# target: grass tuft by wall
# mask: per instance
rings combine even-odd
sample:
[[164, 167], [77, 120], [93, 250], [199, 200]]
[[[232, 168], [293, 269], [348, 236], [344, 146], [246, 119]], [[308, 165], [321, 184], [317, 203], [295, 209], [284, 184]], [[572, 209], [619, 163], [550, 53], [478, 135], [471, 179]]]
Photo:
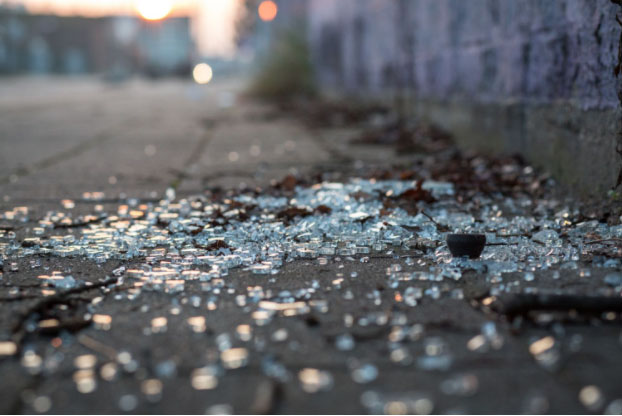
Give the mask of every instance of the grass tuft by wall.
[[249, 95], [272, 101], [290, 101], [303, 98], [311, 98], [316, 96], [316, 87], [309, 49], [305, 37], [297, 31], [289, 29], [280, 32], [267, 54], [263, 58], [249, 88]]

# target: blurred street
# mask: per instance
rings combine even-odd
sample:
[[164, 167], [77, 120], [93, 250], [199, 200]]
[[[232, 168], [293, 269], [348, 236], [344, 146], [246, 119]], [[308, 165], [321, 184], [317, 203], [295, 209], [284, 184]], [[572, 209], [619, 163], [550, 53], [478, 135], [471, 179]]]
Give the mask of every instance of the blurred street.
[[217, 81], [206, 87], [186, 81], [159, 81], [135, 80], [123, 85], [107, 84], [94, 78], [17, 78], [0, 83], [0, 133], [4, 139], [0, 143], [0, 191], [5, 205], [57, 202], [59, 194], [65, 199], [83, 199], [84, 193], [103, 192], [106, 199], [133, 198], [162, 199], [167, 188], [172, 187], [182, 196], [201, 192], [207, 186], [229, 187], [264, 185], [290, 174], [307, 173], [326, 166], [334, 169], [354, 160], [381, 163], [388, 157], [395, 159], [390, 149], [352, 147], [347, 144], [352, 130], [347, 128], [330, 131], [312, 130], [293, 120], [288, 112], [244, 98], [242, 91], [246, 84], [243, 79], [233, 78]]
[[236, 79], [212, 84], [207, 88], [185, 81], [152, 82], [137, 80], [125, 85], [106, 84], [95, 79], [20, 78], [3, 81], [0, 85], [0, 128], [3, 139], [0, 143], [0, 184], [4, 202], [41, 201], [61, 195], [71, 198], [81, 198], [84, 192], [105, 192], [107, 198], [117, 198], [121, 193], [128, 197], [161, 197], [166, 188], [173, 185], [181, 190], [199, 190], [203, 179], [222, 176], [251, 184], [257, 179], [257, 168], [269, 163], [271, 176], [287, 173], [290, 168], [303, 168], [331, 158], [309, 135], [291, 122], [273, 123], [263, 119], [267, 109], [253, 105], [235, 106], [242, 83]]

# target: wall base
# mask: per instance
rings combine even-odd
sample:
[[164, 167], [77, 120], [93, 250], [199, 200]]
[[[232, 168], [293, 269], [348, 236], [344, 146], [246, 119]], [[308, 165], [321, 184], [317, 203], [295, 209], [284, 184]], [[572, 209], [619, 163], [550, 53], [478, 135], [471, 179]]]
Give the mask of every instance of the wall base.
[[522, 104], [476, 104], [456, 101], [450, 102], [419, 101], [414, 107], [417, 115], [436, 123], [453, 133], [460, 146], [491, 153], [519, 153], [531, 163], [551, 173], [560, 183], [579, 195], [604, 198], [616, 183], [622, 161], [614, 149], [622, 113], [618, 110], [581, 110], [569, 104], [526, 105]]

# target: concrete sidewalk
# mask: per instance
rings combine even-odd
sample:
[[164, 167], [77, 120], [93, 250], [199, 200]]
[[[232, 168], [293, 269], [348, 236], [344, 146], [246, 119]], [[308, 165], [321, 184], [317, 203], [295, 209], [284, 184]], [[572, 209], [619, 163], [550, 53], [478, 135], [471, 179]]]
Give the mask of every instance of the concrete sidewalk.
[[[555, 262], [546, 270], [493, 273], [481, 268], [461, 267], [461, 278], [427, 278], [430, 269], [448, 266], [434, 259], [448, 255], [441, 245], [422, 250], [422, 235], [440, 235], [421, 222], [411, 236], [395, 225], [402, 216], [390, 192], [347, 194], [341, 211], [275, 213], [256, 205], [292, 206], [312, 191], [329, 195], [342, 184], [320, 184], [309, 178], [310, 188], [276, 183], [289, 173], [304, 179], [336, 171], [344, 182], [361, 172], [398, 166], [435, 167], [435, 155], [396, 154], [391, 146], [352, 146], [349, 141], [359, 130], [348, 126], [314, 129], [272, 107], [242, 98], [240, 80], [221, 81], [202, 88], [181, 81], [137, 82], [114, 86], [94, 80], [48, 80], [16, 79], [0, 87], [0, 251], [4, 254], [0, 288], [0, 407], [2, 413], [520, 413], [622, 412], [620, 311], [577, 319], [546, 313], [515, 320], [491, 308], [499, 287], [619, 296], [619, 261], [607, 269], [587, 260]], [[284, 233], [282, 223], [306, 230], [282, 245], [315, 245], [315, 227], [343, 224], [349, 213], [348, 198], [370, 201], [368, 206], [394, 211], [372, 226], [365, 217], [344, 226], [346, 240], [367, 226], [371, 232], [388, 231], [382, 249], [356, 252], [347, 244], [333, 255], [291, 256], [264, 275], [246, 264], [215, 273], [212, 261], [220, 265], [230, 257], [251, 258], [247, 247], [221, 247], [202, 235], [220, 229], [228, 243], [266, 242], [256, 256], [272, 259], [286, 251], [271, 234]], [[559, 202], [478, 196], [461, 204], [488, 204], [494, 221], [532, 216], [545, 220], [563, 208]], [[455, 202], [443, 197], [428, 206], [440, 214], [457, 211]], [[116, 254], [105, 261], [84, 254], [103, 246]], [[134, 257], [123, 245], [153, 241]], [[231, 236], [256, 226], [246, 242]], [[58, 242], [41, 248], [36, 236]], [[88, 242], [74, 250], [73, 243], [86, 235]], [[42, 219], [53, 226], [38, 232]], [[175, 266], [180, 273], [163, 278]], [[226, 193], [244, 187], [246, 194]], [[77, 223], [62, 222], [70, 214]], [[369, 188], [382, 180], [370, 179]]]

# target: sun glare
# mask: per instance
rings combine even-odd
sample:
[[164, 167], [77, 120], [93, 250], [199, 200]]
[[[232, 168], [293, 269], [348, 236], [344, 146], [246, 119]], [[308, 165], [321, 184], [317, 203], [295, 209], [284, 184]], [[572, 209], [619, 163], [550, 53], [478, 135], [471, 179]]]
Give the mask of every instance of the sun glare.
[[278, 13], [278, 6], [274, 1], [270, 0], [265, 0], [259, 5], [258, 12], [260, 19], [267, 22], [271, 21], [275, 19]]
[[169, 15], [172, 10], [173, 5], [171, 0], [137, 0], [135, 4], [136, 9], [141, 16], [142, 17], [147, 20], [159, 20], [163, 19]]
[[212, 80], [213, 76], [213, 70], [208, 64], [204, 63], [200, 63], [195, 66], [193, 72], [193, 77], [196, 83], [202, 85], [208, 84]]

